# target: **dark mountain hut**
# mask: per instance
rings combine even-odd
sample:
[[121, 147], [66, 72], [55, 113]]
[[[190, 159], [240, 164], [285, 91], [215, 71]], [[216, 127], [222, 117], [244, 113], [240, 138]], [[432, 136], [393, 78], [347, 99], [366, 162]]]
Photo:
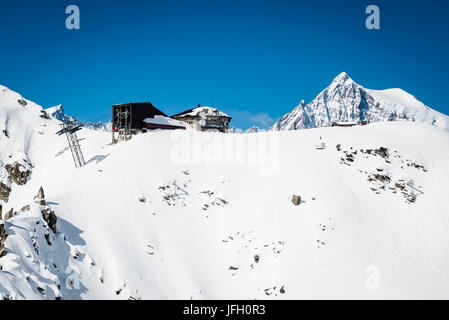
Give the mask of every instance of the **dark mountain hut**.
[[113, 105], [112, 108], [113, 141], [116, 142], [114, 134], [118, 132], [118, 140], [124, 139], [125, 140], [130, 138], [132, 134], [136, 134], [140, 131], [144, 131], [147, 130], [143, 119], [150, 118], [154, 118], [154, 116], [159, 115], [166, 117], [168, 116], [161, 111], [153, 106], [151, 102], [146, 102], [142, 103], [129, 103]]

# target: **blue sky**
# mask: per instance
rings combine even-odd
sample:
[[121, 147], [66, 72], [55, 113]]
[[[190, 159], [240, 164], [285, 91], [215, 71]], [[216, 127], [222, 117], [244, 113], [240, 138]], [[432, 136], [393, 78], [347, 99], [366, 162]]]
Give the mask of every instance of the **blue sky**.
[[[167, 114], [173, 114], [196, 105], [216, 105], [233, 116], [231, 126], [245, 128], [254, 125], [264, 127], [296, 106], [302, 98], [308, 103], [342, 71], [346, 71], [356, 82], [373, 89], [400, 87], [438, 111], [449, 114], [447, 94], [449, 85], [449, 1], [441, 0], [415, 1], [375, 1], [352, 0], [276, 1], [218, 0], [158, 1], [52, 0], [40, 1], [0, 0], [0, 83], [45, 107], [63, 104], [66, 112], [83, 120], [109, 120], [111, 105], [116, 103], [150, 101]], [[71, 4], [79, 5], [81, 15], [81, 30], [66, 30], [65, 25], [65, 7]], [[380, 30], [366, 30], [365, 25], [365, 7], [374, 3], [380, 7]]]

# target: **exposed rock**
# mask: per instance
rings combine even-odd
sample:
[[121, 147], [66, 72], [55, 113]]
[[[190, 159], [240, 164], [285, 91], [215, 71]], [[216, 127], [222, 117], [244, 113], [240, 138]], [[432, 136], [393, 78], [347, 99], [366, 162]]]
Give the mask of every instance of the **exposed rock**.
[[376, 174], [372, 174], [369, 179], [368, 178], [368, 181], [372, 181], [370, 178], [373, 179], [380, 181], [384, 183], [388, 183], [392, 180], [391, 179], [388, 175]]
[[0, 203], [0, 220], [2, 220], [2, 206]]
[[212, 202], [211, 203], [212, 205], [225, 206], [229, 203], [225, 200], [221, 198], [217, 198]]
[[44, 234], [44, 236], [48, 245], [51, 246], [50, 235], [51, 234], [46, 233], [48, 234]]
[[259, 255], [255, 255], [254, 258], [255, 263], [258, 263], [260, 259]]
[[38, 194], [33, 198], [37, 200], [36, 202], [40, 205], [45, 206], [46, 204], [45, 200], [45, 196], [44, 191], [42, 186], [41, 186], [38, 193]]
[[17, 102], [23, 107], [25, 107], [27, 105], [27, 101], [22, 98], [19, 98]]
[[337, 151], [340, 151], [341, 149], [341, 144], [337, 144], [336, 147]]
[[5, 168], [8, 174], [10, 180], [14, 182], [19, 185], [25, 185], [27, 182], [29, 176], [30, 176], [31, 172], [30, 170], [26, 170], [22, 171], [20, 167], [25, 168], [25, 167], [17, 162], [16, 161], [13, 165], [11, 164], [7, 164], [6, 163]]
[[206, 195], [211, 196], [215, 193], [209, 190], [204, 190], [206, 191], [201, 191], [200, 194], [208, 194]]
[[416, 200], [416, 195], [414, 194], [409, 194], [406, 198], [407, 201], [411, 203], [414, 203]]
[[297, 195], [292, 195], [292, 199], [291, 200], [294, 205], [297, 206], [301, 203], [301, 196]]
[[8, 202], [10, 193], [11, 192], [11, 188], [2, 182], [0, 182], [0, 200], [3, 200], [4, 202]]
[[41, 114], [40, 117], [44, 119], [50, 119], [50, 117], [46, 111], [45, 110], [41, 110]]
[[5, 249], [4, 251], [4, 246], [6, 239], [8, 235], [6, 234], [4, 224], [1, 224], [0, 227], [0, 258], [7, 254], [6, 253]]
[[0, 245], [3, 245], [5, 240], [6, 240], [7, 234], [6, 236], [4, 224], [1, 224], [0, 227]]
[[144, 197], [140, 197], [139, 196], [138, 201], [142, 202], [145, 202], [146, 201]]
[[383, 158], [388, 158], [388, 149], [383, 147], [381, 147], [379, 148], [374, 150], [375, 153], [379, 155]]
[[46, 208], [41, 211], [44, 219], [47, 223], [50, 228], [53, 232], [54, 233], [56, 233], [56, 229], [57, 217], [52, 209], [50, 212], [50, 209]]
[[12, 207], [5, 215], [4, 221], [5, 219], [5, 221], [10, 219], [12, 216], [13, 218], [14, 212]]
[[30, 209], [30, 205], [26, 205], [20, 209], [22, 210], [20, 211], [29, 211]]
[[404, 190], [405, 189], [405, 185], [402, 183], [397, 183], [399, 182], [395, 183], [395, 187], [401, 190]]
[[285, 293], [285, 290], [283, 285], [280, 289], [280, 293], [283, 294]]

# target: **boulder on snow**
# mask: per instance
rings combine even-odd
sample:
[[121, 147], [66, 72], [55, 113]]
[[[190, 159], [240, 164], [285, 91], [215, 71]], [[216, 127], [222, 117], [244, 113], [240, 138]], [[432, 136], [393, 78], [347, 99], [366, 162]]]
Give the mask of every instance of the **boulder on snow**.
[[45, 200], [45, 196], [44, 191], [42, 185], [39, 190], [37, 195], [34, 198], [39, 205], [45, 206], [46, 204]]
[[301, 203], [301, 196], [297, 195], [292, 195], [292, 196], [291, 200], [294, 205], [297, 206]]
[[5, 221], [10, 219], [12, 216], [13, 218], [14, 212], [12, 207], [5, 215], [4, 221], [5, 219]]
[[52, 209], [50, 212], [50, 209], [46, 208], [41, 211], [42, 215], [44, 219], [47, 223], [50, 228], [53, 232], [54, 233], [56, 233], [56, 229], [57, 217]]

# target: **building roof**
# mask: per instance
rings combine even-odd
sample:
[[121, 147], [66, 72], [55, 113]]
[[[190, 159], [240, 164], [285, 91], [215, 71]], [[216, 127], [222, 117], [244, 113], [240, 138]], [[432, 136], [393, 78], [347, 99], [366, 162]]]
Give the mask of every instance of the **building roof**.
[[215, 111], [218, 111], [220, 116], [224, 117], [231, 118], [230, 116], [225, 113], [221, 111], [216, 108], [205, 106], [203, 107], [199, 106], [194, 108], [186, 110], [180, 113], [174, 115], [171, 117], [183, 117], [190, 116], [194, 117], [200, 112], [207, 110], [207, 113]]
[[185, 122], [179, 121], [171, 118], [158, 115], [155, 115], [154, 118], [145, 118], [143, 121], [146, 123], [158, 124], [167, 125], [177, 126], [184, 127], [188, 126]]
[[135, 103], [137, 102], [132, 102], [130, 103], [116, 104], [111, 107], [115, 108], [113, 107], [119, 107], [129, 105], [133, 107], [145, 108], [153, 114], [157, 114], [160, 115], [167, 117], [167, 115], [160, 110], [153, 106], [151, 102], [141, 102]]

